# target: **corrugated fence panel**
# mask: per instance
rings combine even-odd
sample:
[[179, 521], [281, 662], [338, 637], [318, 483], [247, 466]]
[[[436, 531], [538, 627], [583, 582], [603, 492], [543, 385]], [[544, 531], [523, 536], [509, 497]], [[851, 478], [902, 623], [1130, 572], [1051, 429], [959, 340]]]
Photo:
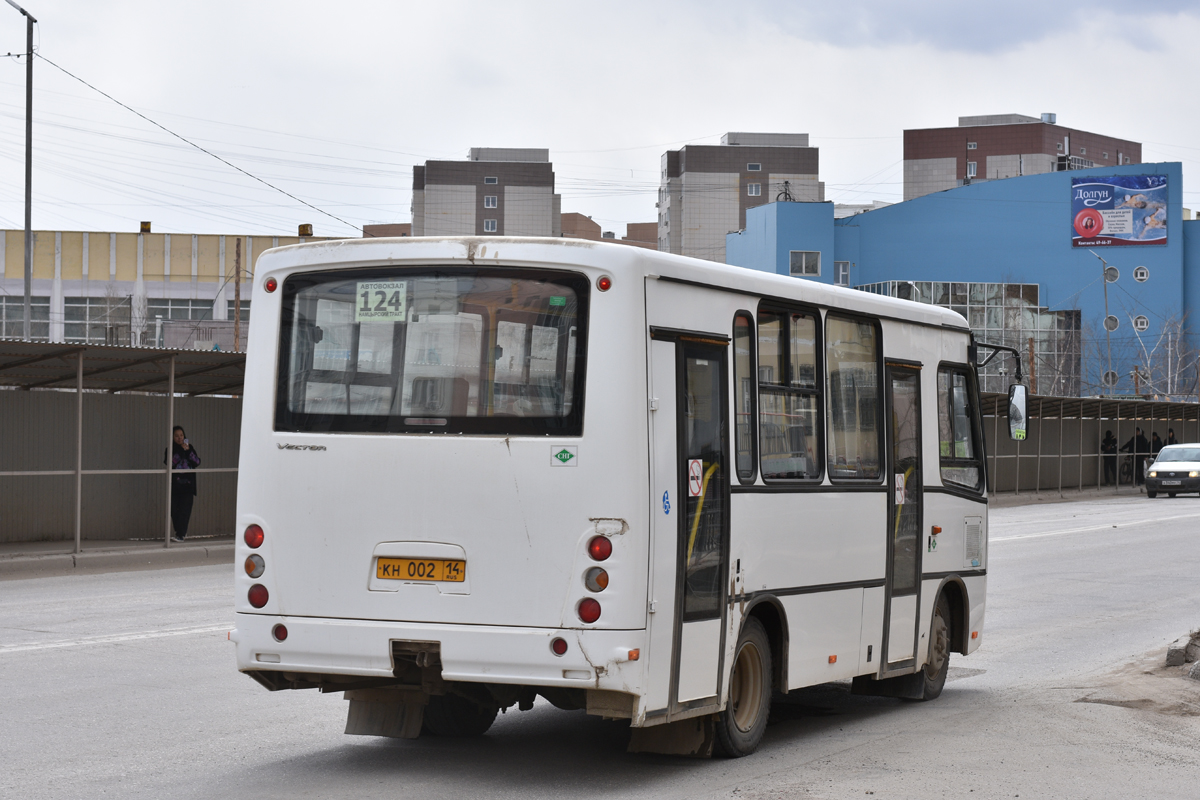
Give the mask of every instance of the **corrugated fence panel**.
[[[84, 393], [83, 469], [162, 469], [169, 437], [167, 429], [167, 399], [162, 396]], [[44, 391], [0, 391], [0, 471], [75, 469], [76, 395], [72, 392]], [[158, 475], [83, 476], [82, 535], [84, 539], [159, 538], [165, 531], [166, 477]], [[0, 477], [0, 542], [72, 539], [74, 534], [74, 476]], [[183, 426], [205, 467], [237, 467], [242, 406], [240, 398], [176, 397], [174, 423]], [[198, 474], [198, 492], [189, 529], [189, 535], [231, 534], [234, 528], [237, 473]]]

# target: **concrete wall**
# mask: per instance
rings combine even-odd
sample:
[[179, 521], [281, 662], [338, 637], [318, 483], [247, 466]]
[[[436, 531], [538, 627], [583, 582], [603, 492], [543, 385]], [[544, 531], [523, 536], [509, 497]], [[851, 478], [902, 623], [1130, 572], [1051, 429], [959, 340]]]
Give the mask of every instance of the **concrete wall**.
[[[83, 469], [161, 469], [167, 442], [167, 399], [162, 396], [84, 393]], [[75, 469], [76, 399], [75, 392], [0, 390], [0, 471]], [[164, 474], [140, 475], [84, 476], [82, 484], [82, 535], [84, 539], [162, 538], [165, 527], [166, 480]], [[0, 542], [66, 540], [74, 537], [75, 477], [61, 476], [0, 477]], [[241, 419], [241, 399], [176, 397], [175, 423], [184, 427], [202, 460], [202, 467], [237, 467]], [[233, 534], [235, 519], [237, 473], [198, 474], [198, 492], [189, 530], [189, 535]]]
[[424, 193], [424, 210], [422, 232], [417, 235], [432, 236], [453, 236], [476, 235], [476, 186], [470, 185], [427, 184]]
[[504, 209], [502, 233], [508, 236], [551, 236], [553, 232], [552, 228], [553, 206], [553, 189], [548, 186], [505, 186], [504, 191]]

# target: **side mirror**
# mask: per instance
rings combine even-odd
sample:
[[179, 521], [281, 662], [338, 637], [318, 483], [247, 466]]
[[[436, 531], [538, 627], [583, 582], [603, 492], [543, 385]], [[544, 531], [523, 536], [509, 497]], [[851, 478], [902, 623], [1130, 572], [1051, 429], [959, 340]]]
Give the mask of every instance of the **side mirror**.
[[1025, 386], [1020, 384], [1010, 385], [1009, 394], [1008, 418], [1010, 438], [1018, 441], [1026, 439], [1027, 425], [1027, 390]]

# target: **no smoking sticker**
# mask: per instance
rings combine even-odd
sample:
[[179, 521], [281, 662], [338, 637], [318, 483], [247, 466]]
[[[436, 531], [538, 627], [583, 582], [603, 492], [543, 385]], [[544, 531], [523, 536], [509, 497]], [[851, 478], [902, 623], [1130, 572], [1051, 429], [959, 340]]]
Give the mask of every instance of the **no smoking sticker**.
[[690, 459], [688, 462], [688, 491], [690, 497], [700, 497], [702, 493], [703, 483], [702, 477], [703, 471], [703, 463], [701, 459]]

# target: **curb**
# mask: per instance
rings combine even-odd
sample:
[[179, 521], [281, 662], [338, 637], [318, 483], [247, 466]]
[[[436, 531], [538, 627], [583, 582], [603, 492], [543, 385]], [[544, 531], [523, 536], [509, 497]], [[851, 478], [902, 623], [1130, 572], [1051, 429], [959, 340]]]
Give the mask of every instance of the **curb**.
[[130, 571], [233, 563], [235, 548], [233, 544], [154, 549], [144, 548], [133, 550], [113, 550], [67, 554], [58, 554], [35, 556], [22, 556], [0, 559], [0, 580], [101, 572]]

